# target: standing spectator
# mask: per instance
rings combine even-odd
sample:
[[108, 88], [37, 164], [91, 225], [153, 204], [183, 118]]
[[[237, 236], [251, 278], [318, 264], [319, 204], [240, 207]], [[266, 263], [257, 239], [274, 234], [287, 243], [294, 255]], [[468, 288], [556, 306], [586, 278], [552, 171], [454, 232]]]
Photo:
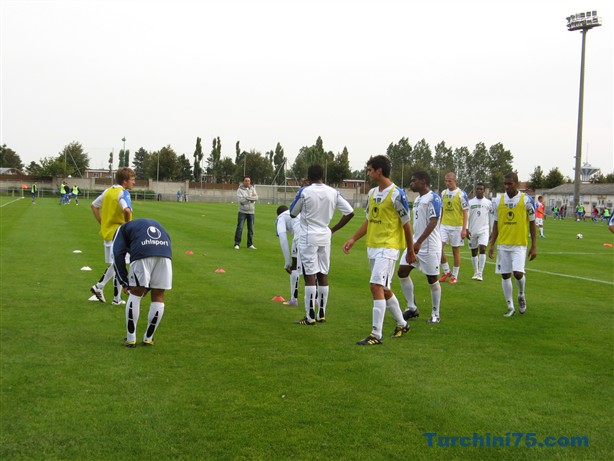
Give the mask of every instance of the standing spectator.
[[[323, 183], [324, 170], [320, 165], [311, 165], [308, 169], [308, 180], [310, 185], [300, 188], [290, 207], [291, 216], [296, 217], [301, 213], [301, 230], [299, 242], [299, 253], [303, 270], [305, 289], [304, 301], [306, 314], [304, 318], [295, 322], [301, 325], [314, 325], [318, 322], [325, 322], [329, 285], [328, 276], [330, 265], [330, 257], [331, 235], [348, 223], [354, 215], [353, 208], [339, 192]], [[343, 215], [338, 223], [330, 229], [329, 225], [336, 209]], [[316, 279], [318, 284], [316, 289]]]
[[255, 250], [256, 248], [253, 244], [253, 235], [255, 208], [255, 202], [259, 199], [254, 185], [251, 185], [251, 180], [250, 176], [244, 176], [242, 183], [237, 190], [237, 197], [239, 206], [238, 217], [238, 221], [235, 233], [234, 241], [236, 250], [240, 249], [244, 223], [247, 219], [248, 230], [247, 243], [247, 248]]
[[[540, 235], [541, 238], [545, 238], [544, 232], [544, 228], [545, 208], [543, 201], [543, 196], [538, 196], [538, 201], [536, 205], [535, 212], [535, 223], [539, 229]], [[560, 215], [560, 209], [559, 212]]]
[[[122, 225], [119, 229], [113, 243], [113, 251], [116, 275], [121, 285], [129, 294], [126, 310], [126, 326], [127, 334], [123, 344], [127, 347], [134, 348], [136, 344], [136, 332], [140, 311], [140, 304], [143, 297], [151, 290], [151, 303], [148, 316], [148, 324], [142, 340], [143, 345], [153, 345], [153, 336], [159, 326], [165, 310], [165, 291], [172, 288], [172, 259], [171, 240], [167, 232], [160, 223], [152, 219], [140, 218]], [[130, 270], [126, 270], [125, 260], [128, 252], [130, 256]]]
[[408, 201], [405, 192], [390, 180], [391, 163], [387, 156], [379, 155], [370, 158], [367, 164], [369, 178], [378, 185], [368, 192], [366, 208], [366, 219], [358, 230], [343, 246], [343, 250], [347, 255], [356, 241], [366, 235], [367, 253], [371, 270], [370, 287], [373, 300], [372, 319], [372, 332], [364, 339], [356, 343], [360, 345], [379, 345], [383, 343], [383, 326], [386, 309], [390, 311], [396, 322], [392, 338], [398, 338], [410, 331], [410, 325], [404, 318], [397, 298], [390, 288], [400, 250], [408, 248], [405, 261], [409, 264], [417, 260], [414, 252]]
[[[457, 283], [461, 264], [460, 247], [464, 245], [464, 240], [467, 234], [468, 212], [468, 200], [467, 195], [464, 191], [457, 187], [456, 177], [455, 173], [451, 172], [445, 175], [445, 181], [447, 188], [442, 194], [442, 199], [443, 207], [440, 228], [442, 243], [441, 259], [443, 274], [439, 281], [444, 282], [449, 279], [449, 283], [453, 284]], [[452, 248], [454, 266], [451, 272], [445, 254], [445, 246], [448, 242]]]
[[71, 196], [75, 199], [77, 207], [79, 205], [78, 201], [78, 197], [80, 193], [80, 190], [77, 184], [75, 184], [72, 189], [71, 194]]
[[531, 246], [529, 250], [529, 259], [533, 260], [537, 256], [536, 241], [535, 208], [533, 200], [529, 195], [518, 191], [518, 176], [514, 173], [507, 173], [504, 178], [504, 185], [505, 193], [493, 201], [494, 221], [488, 256], [493, 259], [495, 246], [497, 242], [496, 272], [502, 276], [502, 286], [507, 305], [507, 311], [504, 317], [512, 317], [515, 313], [513, 298], [513, 287], [511, 279], [512, 273], [516, 280], [518, 291], [518, 302], [520, 314], [524, 314], [527, 309], [525, 291], [526, 284], [525, 267], [529, 231], [531, 238]]
[[132, 209], [130, 191], [135, 183], [135, 172], [129, 168], [119, 168], [116, 173], [116, 184], [108, 188], [92, 202], [91, 209], [100, 226], [100, 234], [103, 238], [104, 242], [105, 260], [109, 265], [97, 283], [92, 286], [90, 290], [100, 302], [105, 302], [104, 287], [109, 280], [114, 279], [114, 297], [112, 304], [117, 305], [126, 303], [121, 298], [121, 287], [115, 276], [113, 265], [113, 252], [112, 245], [115, 234], [120, 225], [132, 220]]
[[441, 286], [439, 280], [440, 264], [442, 249], [442, 243], [438, 224], [441, 214], [442, 203], [440, 196], [430, 190], [430, 178], [427, 172], [414, 172], [410, 184], [411, 190], [420, 194], [415, 200], [412, 208], [413, 216], [413, 245], [417, 260], [411, 263], [407, 263], [407, 257], [405, 253], [401, 257], [398, 272], [401, 287], [407, 302], [407, 308], [402, 315], [406, 320], [419, 317], [419, 311], [415, 302], [414, 285], [410, 273], [415, 268], [420, 269], [426, 276], [430, 289], [432, 311], [428, 323], [440, 323]]
[[[298, 286], [301, 270], [298, 251], [298, 245], [300, 233], [300, 215], [295, 218], [291, 217], [288, 207], [284, 205], [277, 207], [276, 232], [284, 258], [284, 270], [290, 274], [290, 296], [289, 301], [284, 302], [285, 305], [298, 306]], [[292, 235], [292, 241], [291, 248], [288, 246], [287, 234]]]
[[486, 248], [488, 244], [492, 219], [492, 203], [490, 199], [484, 197], [485, 187], [484, 183], [478, 182], [475, 187], [475, 196], [469, 202], [469, 222], [467, 236], [469, 240], [469, 247], [471, 251], [471, 259], [474, 272], [472, 280], [483, 281], [483, 270], [485, 266], [486, 258]]
[[181, 190], [178, 190], [176, 195], [177, 197], [177, 202], [181, 202], [182, 193]]
[[35, 205], [35, 201], [37, 192], [37, 187], [36, 183], [33, 183], [31, 187], [31, 203]]

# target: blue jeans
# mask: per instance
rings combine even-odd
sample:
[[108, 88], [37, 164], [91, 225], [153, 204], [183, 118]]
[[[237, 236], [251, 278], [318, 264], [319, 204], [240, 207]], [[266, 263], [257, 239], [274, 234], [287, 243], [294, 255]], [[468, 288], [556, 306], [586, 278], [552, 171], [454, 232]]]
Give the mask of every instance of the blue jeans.
[[242, 237], [244, 222], [247, 220], [248, 229], [247, 244], [248, 247], [253, 245], [253, 236], [254, 218], [254, 214], [248, 214], [240, 212], [238, 214], [238, 221], [234, 239], [235, 241], [235, 245], [240, 245]]

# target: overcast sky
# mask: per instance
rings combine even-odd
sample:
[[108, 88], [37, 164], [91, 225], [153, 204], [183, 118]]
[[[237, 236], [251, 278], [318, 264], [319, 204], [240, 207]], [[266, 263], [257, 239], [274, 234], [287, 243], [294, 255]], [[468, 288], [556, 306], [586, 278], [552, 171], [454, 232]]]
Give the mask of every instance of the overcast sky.
[[266, 152], [280, 143], [291, 163], [302, 146], [311, 146], [321, 135], [325, 149], [338, 153], [347, 145], [352, 169], [361, 169], [371, 155], [385, 153], [387, 146], [406, 136], [412, 145], [424, 138], [433, 149], [442, 140], [453, 148], [465, 146], [472, 150], [479, 141], [489, 146], [499, 142], [512, 152], [521, 179], [527, 179], [538, 164], [547, 172], [557, 165], [566, 177], [574, 174], [582, 34], [566, 31], [566, 17], [579, 11], [598, 10], [604, 25], [587, 33], [584, 115], [583, 158], [606, 174], [613, 171], [613, 46], [614, 2], [603, 0], [323, 0], [117, 1], [1, 0], [1, 142], [17, 152], [25, 164], [58, 154], [70, 142], [79, 141], [90, 156], [92, 168], [106, 168], [111, 149], [118, 153], [124, 136], [131, 155], [141, 147], [151, 152], [168, 145], [193, 161], [196, 137], [202, 137], [205, 158], [210, 154], [212, 137], [221, 137], [223, 155], [234, 159], [237, 140], [243, 150]]

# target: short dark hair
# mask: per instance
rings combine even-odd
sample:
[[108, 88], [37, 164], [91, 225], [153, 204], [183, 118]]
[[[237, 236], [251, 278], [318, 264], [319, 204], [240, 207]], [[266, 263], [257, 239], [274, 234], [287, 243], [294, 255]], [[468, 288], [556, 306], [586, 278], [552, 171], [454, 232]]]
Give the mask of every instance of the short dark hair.
[[288, 207], [284, 205], [280, 205], [277, 209], [277, 215], [279, 215], [288, 210]]
[[374, 171], [381, 168], [383, 177], [390, 178], [391, 167], [391, 163], [390, 159], [386, 156], [382, 155], [378, 155], [376, 156], [372, 156], [367, 162], [367, 166], [371, 166]]
[[[116, 173], [116, 184], [122, 185], [123, 182], [133, 177], [136, 177], [136, 174], [134, 170], [128, 167], [122, 167], [124, 168], [119, 168]], [[66, 180], [65, 183], [67, 183]]]
[[324, 172], [322, 166], [317, 164], [314, 164], [308, 167], [307, 176], [308, 180], [313, 181], [319, 181], [323, 180]]
[[485, 184], [482, 182], [477, 182], [474, 187], [480, 186], [485, 187]]
[[411, 173], [413, 178], [420, 180], [424, 180], [427, 185], [430, 185], [430, 175], [425, 171], [419, 171]]
[[249, 175], [245, 175], [243, 178], [243, 182], [245, 179], [250, 179], [251, 181], [251, 177]]
[[511, 173], [507, 173], [504, 177], [504, 179], [511, 179], [515, 182], [518, 183], [518, 177], [516, 173], [514, 172], [509, 172]]

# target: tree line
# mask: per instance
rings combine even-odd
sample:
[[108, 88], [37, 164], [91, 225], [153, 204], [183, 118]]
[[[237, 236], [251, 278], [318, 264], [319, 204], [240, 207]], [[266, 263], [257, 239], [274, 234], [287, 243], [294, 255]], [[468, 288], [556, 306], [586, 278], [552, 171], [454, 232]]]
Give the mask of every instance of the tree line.
[[[295, 180], [298, 184], [306, 175], [308, 166], [315, 163], [322, 165], [325, 171], [325, 182], [332, 185], [340, 185], [344, 179], [357, 179], [368, 180], [365, 169], [351, 171], [347, 146], [338, 154], [324, 148], [323, 138], [318, 137], [313, 145], [301, 147], [293, 164], [288, 164], [283, 147], [278, 142], [275, 148], [263, 153], [252, 149], [248, 151], [241, 149], [240, 142], [236, 141], [234, 159], [221, 156], [222, 146], [220, 137], [213, 138], [209, 155], [205, 158], [201, 138], [197, 136], [193, 155], [190, 159], [184, 154], [178, 155], [169, 144], [156, 151], [148, 151], [141, 147], [132, 156], [129, 150], [120, 149], [117, 162], [115, 166], [114, 151], [110, 152], [108, 161], [109, 175], [118, 167], [131, 166], [135, 171], [138, 179], [151, 179], [163, 181], [203, 181], [217, 183], [235, 183], [241, 181], [244, 175], [250, 175], [254, 184], [285, 184], [287, 180]], [[444, 175], [450, 171], [456, 171], [458, 186], [470, 192], [476, 182], [482, 182], [493, 191], [503, 191], [503, 175], [513, 170], [513, 154], [500, 143], [488, 147], [482, 142], [477, 143], [472, 150], [465, 146], [454, 148], [441, 141], [432, 149], [427, 141], [423, 139], [412, 145], [407, 137], [403, 137], [397, 142], [390, 143], [385, 152], [390, 159], [393, 167], [391, 179], [399, 186], [407, 188], [412, 171], [427, 171], [432, 179], [432, 188], [439, 191], [445, 187]], [[17, 169], [33, 176], [83, 176], [90, 165], [90, 158], [80, 143], [75, 141], [69, 144], [55, 156], [48, 156], [24, 166], [18, 154], [4, 144], [0, 148], [0, 166]], [[538, 165], [530, 176], [528, 187], [534, 190], [552, 188], [572, 180], [564, 177], [557, 167], [546, 174]], [[614, 183], [614, 173], [606, 175], [598, 174], [591, 177], [591, 182], [602, 183]]]

